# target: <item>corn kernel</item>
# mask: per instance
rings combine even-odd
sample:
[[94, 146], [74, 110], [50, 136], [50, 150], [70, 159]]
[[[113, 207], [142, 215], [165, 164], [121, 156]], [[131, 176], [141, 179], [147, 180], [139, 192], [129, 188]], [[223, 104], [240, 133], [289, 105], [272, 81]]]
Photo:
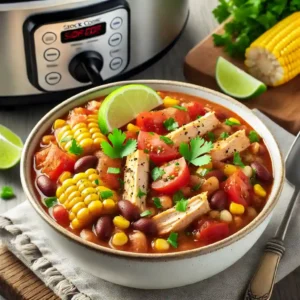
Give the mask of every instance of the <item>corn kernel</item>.
[[100, 216], [100, 213], [101, 215], [103, 209], [103, 205], [101, 201], [95, 201], [91, 202], [88, 206], [89, 211], [90, 211], [93, 216]]
[[224, 172], [227, 177], [231, 175], [237, 171], [238, 170], [236, 166], [230, 164], [226, 164], [224, 168]]
[[255, 184], [254, 187], [254, 192], [257, 196], [262, 197], [266, 197], [266, 193], [267, 194], [264, 188], [259, 184]]
[[55, 130], [64, 126], [66, 122], [66, 121], [61, 119], [57, 119], [54, 123], [53, 127]]
[[103, 201], [103, 206], [105, 210], [107, 213], [111, 213], [114, 212], [114, 211], [116, 207], [116, 203], [111, 199], [107, 199]]
[[55, 141], [55, 137], [52, 135], [45, 135], [47, 136], [43, 136], [42, 140], [42, 144], [47, 145], [51, 144], [50, 143]]
[[72, 175], [71, 172], [66, 171], [62, 173], [59, 178], [59, 182], [62, 183], [66, 180], [70, 178], [71, 178]]
[[72, 228], [77, 229], [79, 229], [83, 227], [84, 225], [83, 223], [76, 218], [74, 219], [73, 219], [72, 223], [71, 221]]
[[96, 188], [98, 192], [106, 191], [110, 191], [112, 190], [104, 186], [100, 186]]
[[66, 180], [62, 183], [62, 187], [65, 189], [67, 189], [67, 188], [76, 184], [73, 179], [70, 178]]
[[78, 190], [81, 192], [85, 189], [93, 186], [93, 184], [89, 181], [86, 179], [82, 180], [81, 180], [77, 183], [78, 187]]
[[115, 233], [112, 239], [112, 244], [115, 246], [121, 246], [125, 245], [128, 241], [128, 239], [127, 235], [123, 232], [117, 232], [119, 233]]
[[80, 129], [85, 129], [87, 127], [86, 123], [80, 122], [82, 123], [77, 123], [72, 129], [72, 130], [74, 133]]
[[65, 190], [64, 194], [65, 194], [68, 199], [70, 197], [68, 196], [72, 193], [77, 191], [78, 189], [76, 185], [74, 185], [69, 187]]
[[85, 174], [89, 176], [89, 175], [96, 174], [97, 174], [97, 171], [95, 169], [91, 168], [87, 170], [86, 169]]
[[81, 147], [86, 148], [87, 148], [93, 145], [94, 141], [90, 138], [85, 138], [87, 139], [82, 140], [79, 144]]
[[76, 139], [77, 142], [79, 143], [86, 139], [91, 138], [91, 134], [88, 132], [83, 132], [85, 133], [81, 133]]
[[61, 186], [62, 187], [59, 187], [56, 191], [56, 197], [59, 198], [60, 198], [60, 196], [64, 193], [65, 189], [65, 188]]
[[69, 220], [72, 221], [76, 218], [76, 216], [72, 211], [69, 215]]
[[104, 138], [97, 138], [94, 140], [94, 144], [97, 145], [101, 144], [103, 142], [107, 140]]
[[222, 210], [220, 213], [220, 220], [221, 220], [228, 223], [232, 222], [232, 217], [231, 213], [227, 210]]
[[81, 128], [76, 130], [76, 132], [73, 128], [74, 135], [73, 133], [73, 137], [77, 140], [80, 135], [86, 133], [88, 133], [90, 136], [90, 134], [87, 128], [85, 127], [86, 128]]
[[82, 197], [85, 197], [91, 194], [95, 194], [96, 193], [96, 189], [92, 187], [89, 187], [85, 189], [81, 192]]
[[165, 239], [159, 238], [155, 240], [154, 244], [155, 250], [160, 251], [158, 252], [166, 251], [168, 250], [170, 246], [168, 242]]
[[114, 216], [113, 222], [115, 226], [121, 229], [126, 229], [130, 226], [130, 222], [128, 220], [121, 216], [116, 216], [115, 218]]
[[74, 207], [74, 205], [76, 205], [78, 203], [83, 203], [83, 198], [81, 197], [74, 197], [76, 198], [70, 199], [63, 204], [65, 205], [67, 209], [70, 209]]
[[99, 200], [99, 196], [98, 195], [94, 193], [95, 194], [90, 194], [84, 198], [84, 201], [86, 205], [88, 205], [94, 201], [95, 201]]
[[167, 107], [172, 107], [176, 105], [179, 105], [180, 103], [180, 101], [176, 99], [172, 98], [168, 96], [166, 96], [163, 100], [164, 106]]
[[220, 212], [216, 210], [212, 210], [209, 212], [209, 216], [214, 219], [219, 219], [220, 217]]
[[76, 214], [80, 211], [78, 210], [82, 210], [81, 209], [86, 207], [84, 203], [85, 202], [80, 202], [76, 203], [72, 208], [71, 211]]
[[59, 199], [59, 202], [63, 204], [64, 203], [66, 203], [64, 202], [68, 199], [67, 195], [64, 194], [66, 193], [62, 193], [58, 199]]
[[239, 120], [235, 118], [231, 117], [230, 119], [229, 117], [229, 121], [235, 123], [236, 125], [240, 125], [241, 124]]
[[137, 126], [133, 124], [129, 123], [127, 126], [127, 130], [131, 132], [139, 132], [140, 130], [141, 129]]
[[77, 219], [81, 222], [86, 224], [91, 218], [88, 208], [84, 207], [85, 208], [80, 209], [77, 214]]
[[[89, 132], [92, 134], [96, 133], [100, 133], [100, 130], [97, 126], [99, 126], [95, 123], [90, 123], [88, 126], [89, 128]], [[93, 124], [94, 124], [96, 125], [94, 126]], [[91, 125], [93, 126], [90, 126]]]
[[246, 208], [242, 205], [234, 202], [231, 202], [229, 209], [232, 214], [236, 214], [236, 215], [238, 214], [239, 215], [244, 213], [245, 209]]

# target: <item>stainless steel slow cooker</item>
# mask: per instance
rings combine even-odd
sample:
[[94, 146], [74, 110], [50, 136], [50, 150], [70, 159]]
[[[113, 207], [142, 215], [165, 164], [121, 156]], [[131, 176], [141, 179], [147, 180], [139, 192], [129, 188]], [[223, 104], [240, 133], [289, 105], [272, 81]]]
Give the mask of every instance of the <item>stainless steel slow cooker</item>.
[[91, 86], [122, 79], [144, 68], [153, 62], [169, 49], [179, 36], [185, 26], [188, 16], [188, 0], [39, 0], [37, 1], [1, 1], [0, 8], [0, 69], [0, 105], [10, 105], [18, 103], [43, 102], [50, 100], [60, 100]]

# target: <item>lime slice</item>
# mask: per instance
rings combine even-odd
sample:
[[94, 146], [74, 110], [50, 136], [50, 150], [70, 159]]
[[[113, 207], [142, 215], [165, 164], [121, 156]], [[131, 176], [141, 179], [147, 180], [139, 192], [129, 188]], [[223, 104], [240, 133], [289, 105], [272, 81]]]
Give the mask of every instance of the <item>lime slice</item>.
[[259, 95], [267, 90], [267, 88], [265, 84], [250, 75], [237, 67], [222, 57], [219, 57], [217, 62], [215, 75], [218, 84], [221, 90], [225, 93], [235, 98], [240, 99], [246, 99], [254, 97]]
[[23, 144], [22, 140], [14, 133], [7, 128], [1, 125], [0, 126], [0, 169], [6, 169], [10, 168], [14, 166], [19, 162], [21, 155]]
[[100, 128], [102, 133], [106, 134], [111, 131], [115, 128], [119, 128], [125, 125], [132, 120], [135, 119], [140, 112], [149, 111], [155, 108], [163, 103], [161, 98], [156, 92], [156, 91], [144, 85], [136, 84], [131, 84], [119, 88], [114, 91], [107, 96], [103, 102], [99, 110], [98, 119]]

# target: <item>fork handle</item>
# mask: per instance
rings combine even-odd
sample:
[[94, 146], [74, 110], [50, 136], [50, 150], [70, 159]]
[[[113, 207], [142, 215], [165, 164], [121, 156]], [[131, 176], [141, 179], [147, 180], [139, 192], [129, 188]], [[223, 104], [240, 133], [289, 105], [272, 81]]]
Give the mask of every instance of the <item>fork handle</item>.
[[244, 300], [269, 300], [271, 297], [276, 275], [279, 263], [281, 258], [285, 251], [285, 247], [283, 245], [283, 241], [275, 238], [269, 241], [266, 246], [264, 255], [261, 260], [257, 270], [255, 274], [251, 280], [245, 294]]

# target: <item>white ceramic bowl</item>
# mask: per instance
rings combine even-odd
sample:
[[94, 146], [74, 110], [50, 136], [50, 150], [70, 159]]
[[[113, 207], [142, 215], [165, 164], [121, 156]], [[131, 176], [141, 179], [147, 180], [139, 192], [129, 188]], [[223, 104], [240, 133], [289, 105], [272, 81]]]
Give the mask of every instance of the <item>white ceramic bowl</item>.
[[[78, 266], [91, 273], [101, 278], [114, 283], [135, 288], [158, 289], [177, 287], [197, 282], [217, 274], [230, 266], [243, 256], [254, 244], [261, 235], [269, 222], [283, 185], [284, 172], [282, 156], [274, 138], [262, 121], [253, 114], [253, 112], [240, 103], [220, 93], [195, 85], [172, 81], [152, 80], [132, 81], [114, 83], [90, 89], [67, 100], [54, 108], [39, 121], [27, 139], [21, 161], [21, 179], [24, 190], [33, 207], [44, 220], [43, 225], [49, 237], [55, 241], [55, 246]], [[211, 245], [196, 249], [176, 253], [154, 254], [129, 253], [100, 246], [84, 240], [61, 227], [45, 212], [35, 194], [31, 170], [35, 151], [44, 132], [50, 128], [54, 120], [64, 115], [73, 108], [84, 104], [88, 101], [108, 94], [117, 87], [131, 83], [138, 83], [145, 84], [156, 90], [174, 91], [197, 96], [219, 104], [236, 113], [253, 127], [264, 140], [272, 159], [274, 182], [272, 190], [268, 200], [261, 213], [248, 225], [236, 233], [225, 239]]]

